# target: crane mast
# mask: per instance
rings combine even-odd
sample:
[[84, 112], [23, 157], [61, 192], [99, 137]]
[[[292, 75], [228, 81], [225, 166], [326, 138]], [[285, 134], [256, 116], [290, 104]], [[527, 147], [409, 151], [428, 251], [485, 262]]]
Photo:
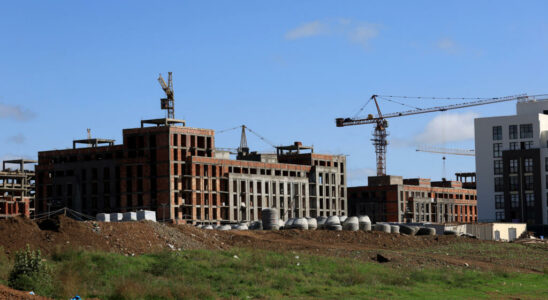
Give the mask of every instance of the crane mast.
[[[337, 127], [354, 126], [368, 124], [375, 124], [372, 141], [375, 148], [377, 172], [377, 176], [382, 176], [386, 175], [386, 152], [388, 143], [387, 138], [388, 134], [386, 130], [388, 126], [387, 118], [391, 118], [435, 112], [451, 110], [463, 108], [517, 100], [520, 102], [534, 101], [536, 97], [544, 97], [548, 94], [528, 96], [525, 94], [511, 96], [498, 98], [488, 98], [479, 100], [460, 103], [449, 105], [426, 108], [418, 108], [411, 110], [386, 114], [382, 114], [377, 98], [380, 97], [392, 97], [386, 96], [372, 95], [371, 99], [375, 102], [378, 115], [375, 117], [370, 114], [365, 118], [360, 118], [356, 117], [350, 118], [339, 118], [335, 119]], [[402, 97], [405, 98], [414, 98], [412, 97]]]
[[378, 116], [375, 121], [376, 121], [376, 125], [373, 133], [373, 137], [372, 141], [375, 148], [376, 158], [376, 162], [377, 176], [382, 176], [386, 175], [386, 155], [388, 142], [387, 138], [389, 133], [385, 130], [388, 126], [388, 122], [383, 118], [379, 105], [377, 101], [377, 95], [374, 95], [370, 98], [373, 99], [377, 108]]
[[160, 84], [166, 95], [166, 98], [161, 98], [161, 109], [166, 110], [167, 110], [167, 118], [169, 119], [173, 119], [175, 118], [174, 113], [174, 97], [172, 77], [172, 72], [168, 72], [168, 83], [165, 82], [161, 74], [159, 76], [158, 81]]

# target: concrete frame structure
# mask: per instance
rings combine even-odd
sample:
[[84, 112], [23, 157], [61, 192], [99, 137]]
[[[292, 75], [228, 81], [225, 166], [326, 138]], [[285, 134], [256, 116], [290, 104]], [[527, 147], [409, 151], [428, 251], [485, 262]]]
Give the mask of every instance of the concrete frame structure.
[[446, 181], [432, 182], [428, 179], [419, 178], [413, 179], [404, 179], [400, 176], [374, 176], [368, 178], [368, 186], [348, 187], [349, 215], [368, 215], [373, 222], [423, 222], [444, 223], [449, 222], [472, 223], [477, 222], [476, 190], [471, 188], [464, 188], [461, 182], [455, 181]]
[[[25, 170], [25, 165], [38, 163], [36, 162], [38, 161], [21, 159], [15, 160], [7, 160], [3, 162], [3, 167], [0, 173], [0, 218], [5, 218], [20, 215], [30, 218], [34, 213], [35, 191], [35, 172], [32, 170]], [[18, 165], [16, 169], [12, 169], [5, 167], [8, 165]]]
[[157, 211], [158, 219], [181, 223], [193, 222], [232, 223], [242, 221], [260, 220], [262, 208], [277, 207], [283, 218], [346, 215], [346, 156], [315, 154], [311, 147], [304, 147], [298, 142], [290, 146], [279, 147], [277, 154], [240, 153], [237, 160], [231, 160], [227, 153], [215, 151], [214, 130], [186, 127], [183, 120], [167, 119], [141, 120], [141, 128], [123, 129], [123, 145], [115, 145], [113, 140], [94, 139], [107, 143], [107, 146], [100, 146], [92, 141], [81, 140], [77, 142], [91, 147], [60, 150], [39, 152], [39, 163], [37, 167], [37, 194], [40, 211], [67, 207], [91, 215], [102, 212], [123, 212], [144, 209]]
[[481, 118], [475, 119], [475, 140], [479, 219], [483, 222], [503, 221], [508, 222], [525, 222], [529, 224], [548, 224], [548, 101], [544, 100], [534, 101], [521, 101], [516, 104], [517, 115]]

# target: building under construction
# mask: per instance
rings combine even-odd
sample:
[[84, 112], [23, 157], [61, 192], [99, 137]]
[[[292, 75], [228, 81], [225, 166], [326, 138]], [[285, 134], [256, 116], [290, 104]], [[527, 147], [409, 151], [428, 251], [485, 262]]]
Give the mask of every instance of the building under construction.
[[475, 185], [475, 173], [458, 173], [457, 178], [463, 181], [433, 181], [424, 178], [404, 179], [400, 176], [377, 176], [369, 177], [368, 186], [348, 187], [349, 215], [368, 215], [375, 222], [417, 222], [450, 223], [456, 222], [463, 223], [472, 223], [477, 222], [477, 199]]
[[278, 208], [282, 218], [346, 215], [346, 157], [341, 155], [315, 154], [313, 147], [305, 147], [299, 142], [286, 146], [276, 147], [276, 154], [250, 153], [245, 142], [245, 130], [236, 160], [230, 159], [230, 153], [215, 149], [215, 134], [214, 130], [187, 127], [185, 121], [174, 119], [173, 87], [170, 74], [168, 84], [158, 78], [168, 98], [161, 99], [162, 108], [168, 110], [167, 118], [140, 121], [140, 128], [123, 129], [123, 143], [116, 145], [114, 140], [92, 138], [89, 134], [87, 139], [73, 141], [72, 149], [39, 152], [37, 170], [37, 208], [40, 212], [66, 207], [90, 215], [105, 212], [125, 212], [143, 209], [157, 211], [158, 219], [181, 223], [190, 222], [231, 222], [259, 220], [263, 208]]
[[21, 159], [15, 160], [7, 160], [3, 162], [2, 169], [0, 172], [0, 218], [4, 218], [22, 215], [20, 216], [31, 217], [34, 213], [35, 191], [35, 175], [34, 170], [26, 170], [24, 165], [31, 164], [35, 164], [37, 161]]
[[346, 215], [346, 156], [315, 154], [312, 147], [304, 147], [299, 141], [290, 146], [278, 147], [276, 154], [263, 154], [252, 152], [240, 151], [237, 160], [229, 159], [229, 153], [215, 150], [215, 138], [213, 130], [186, 127], [184, 121], [171, 119], [142, 120], [141, 127], [123, 130], [123, 144], [115, 145], [113, 140], [99, 139], [74, 140], [72, 149], [38, 152], [37, 187], [38, 209], [44, 211], [67, 207], [89, 215], [104, 212], [123, 212], [144, 209], [157, 211], [158, 218], [179, 222], [231, 222], [259, 220], [263, 208], [277, 207], [284, 218]]

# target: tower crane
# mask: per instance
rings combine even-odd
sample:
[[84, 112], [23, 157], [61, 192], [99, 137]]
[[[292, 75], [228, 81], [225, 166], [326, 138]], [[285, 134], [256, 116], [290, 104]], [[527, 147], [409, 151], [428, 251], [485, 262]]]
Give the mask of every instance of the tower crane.
[[470, 156], [475, 157], [475, 150], [471, 149], [457, 149], [451, 148], [431, 147], [423, 146], [416, 149], [417, 152], [424, 152], [438, 154], [443, 154], [442, 159], [442, 179], [445, 180], [446, 178], [446, 155], [447, 155]]
[[158, 82], [159, 82], [166, 95], [166, 98], [161, 98], [161, 109], [167, 110], [167, 118], [170, 119], [174, 119], [174, 95], [172, 79], [172, 72], [168, 72], [168, 83], [165, 82], [161, 74], [160, 74], [158, 78]]
[[245, 125], [241, 125], [232, 128], [216, 131], [216, 134], [218, 134], [230, 131], [241, 128], [240, 146], [236, 149], [232, 148], [217, 148], [215, 149], [232, 152], [230, 154], [237, 154], [241, 153], [245, 154], [249, 154], [249, 148], [247, 144], [247, 140], [246, 131], [248, 131], [253, 134], [267, 144], [274, 148], [278, 147], [276, 145], [265, 138]]
[[[548, 94], [536, 95], [529, 96], [525, 94], [511, 96], [492, 98], [452, 98], [393, 96], [386, 96], [372, 95], [366, 104], [373, 100], [377, 110], [377, 117], [370, 114], [365, 118], [361, 118], [357, 116], [344, 118], [336, 118], [336, 127], [342, 127], [369, 124], [375, 124], [372, 141], [375, 148], [376, 158], [377, 176], [382, 176], [386, 175], [386, 151], [388, 143], [387, 138], [388, 134], [386, 130], [388, 123], [386, 119], [406, 116], [451, 110], [477, 106], [516, 100], [523, 102], [534, 101], [536, 97], [540, 97], [547, 96]], [[406, 111], [382, 114], [377, 98], [382, 98], [389, 101], [393, 101], [385, 98], [392, 98], [446, 100], [466, 100], [475, 99], [471, 101], [449, 105], [426, 108], [416, 108]], [[365, 109], [364, 105], [361, 110]]]

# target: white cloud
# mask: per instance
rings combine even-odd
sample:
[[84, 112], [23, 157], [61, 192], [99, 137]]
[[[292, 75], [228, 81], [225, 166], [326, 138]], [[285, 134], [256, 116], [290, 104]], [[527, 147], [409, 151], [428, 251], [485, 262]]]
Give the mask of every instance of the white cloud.
[[437, 41], [436, 46], [439, 49], [447, 53], [452, 54], [456, 53], [457, 52], [459, 48], [455, 41], [452, 39], [445, 37], [447, 38], [443, 38]]
[[27, 121], [35, 117], [35, 114], [31, 111], [27, 109], [21, 107], [17, 105], [12, 105], [1, 103], [0, 104], [0, 119], [6, 119], [10, 118], [19, 121]]
[[367, 46], [368, 42], [379, 35], [379, 26], [375, 24], [371, 24], [362, 22], [357, 22], [350, 19], [340, 19], [332, 21], [314, 21], [303, 24], [289, 31], [285, 35], [285, 39], [290, 40], [294, 40], [316, 36], [324, 35], [341, 36], [350, 41], [351, 42]]
[[377, 25], [369, 24], [363, 24], [357, 26], [353, 28], [349, 35], [350, 40], [356, 43], [363, 44], [361, 45], [366, 46], [370, 39], [372, 39], [378, 36], [379, 32], [378, 26]]
[[480, 116], [476, 113], [472, 112], [465, 112], [467, 113], [443, 114], [437, 116], [429, 122], [421, 133], [414, 137], [414, 141], [421, 144], [442, 144], [446, 142], [455, 142], [469, 140], [474, 138], [474, 119]]
[[323, 23], [319, 21], [314, 21], [307, 23], [303, 24], [300, 26], [289, 31], [285, 34], [285, 38], [289, 40], [294, 40], [324, 34], [328, 32], [328, 25]]
[[20, 134], [16, 134], [18, 135], [8, 137], [7, 140], [8, 142], [16, 144], [24, 144], [26, 140], [26, 138], [23, 134], [19, 133]]

